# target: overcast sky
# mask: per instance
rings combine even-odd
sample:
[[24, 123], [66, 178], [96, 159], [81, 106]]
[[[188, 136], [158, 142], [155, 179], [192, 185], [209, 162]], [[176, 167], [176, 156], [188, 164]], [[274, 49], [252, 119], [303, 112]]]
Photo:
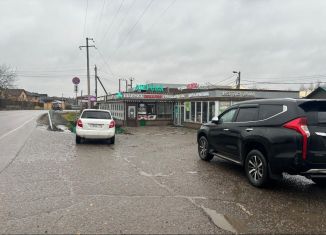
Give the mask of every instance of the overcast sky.
[[[281, 84], [277, 85], [251, 84], [247, 81], [270, 82], [307, 83], [319, 80], [326, 82], [326, 0], [295, 0], [289, 1], [255, 0], [110, 0], [0, 0], [0, 64], [6, 64], [17, 70], [18, 78], [17, 87], [32, 91], [61, 96], [73, 96], [73, 86], [71, 80], [75, 75], [81, 78], [80, 88], [86, 93], [86, 49], [79, 50], [79, 45], [85, 45], [85, 37], [92, 37], [98, 49], [90, 48], [91, 81], [91, 90], [94, 94], [94, 64], [98, 66], [98, 73], [109, 92], [117, 92], [118, 78], [135, 77], [135, 85], [147, 82], [189, 83], [233, 85], [236, 77], [232, 70], [241, 71], [242, 83], [250, 87], [254, 85], [258, 87], [286, 89], [299, 89], [299, 84]], [[99, 87], [99, 95], [103, 93]]]

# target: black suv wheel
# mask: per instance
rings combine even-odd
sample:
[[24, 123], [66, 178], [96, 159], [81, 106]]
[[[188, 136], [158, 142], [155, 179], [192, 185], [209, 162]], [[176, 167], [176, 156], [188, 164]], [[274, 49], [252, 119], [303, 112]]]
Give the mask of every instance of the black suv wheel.
[[260, 187], [266, 185], [269, 179], [268, 176], [268, 167], [267, 162], [264, 156], [260, 151], [256, 150], [251, 150], [248, 154], [246, 158], [245, 165], [245, 170], [247, 177], [249, 181], [253, 186]]
[[198, 153], [200, 158], [205, 161], [209, 161], [213, 159], [214, 155], [210, 154], [209, 151], [209, 146], [207, 138], [205, 136], [201, 136], [198, 141]]

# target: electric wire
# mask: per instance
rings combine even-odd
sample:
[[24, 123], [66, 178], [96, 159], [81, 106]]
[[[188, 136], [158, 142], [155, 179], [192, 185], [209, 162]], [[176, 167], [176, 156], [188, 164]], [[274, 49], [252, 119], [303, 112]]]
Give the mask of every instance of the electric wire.
[[83, 38], [85, 38], [86, 30], [87, 21], [88, 7], [88, 0], [86, 0], [86, 7], [85, 14], [84, 23]]
[[99, 53], [99, 54], [104, 63], [107, 67], [112, 75], [115, 76], [114, 72], [112, 71], [111, 67], [103, 55], [99, 50], [98, 47], [96, 51]]
[[121, 30], [121, 28], [124, 22], [126, 21], [127, 17], [128, 16], [136, 1], [137, 0], [133, 0], [133, 1], [130, 5], [127, 12], [123, 18], [118, 25], [118, 27], [116, 31], [117, 32], [116, 35], [119, 35]]
[[96, 26], [95, 35], [94, 33], [94, 38], [97, 38], [99, 28], [101, 24], [102, 20], [105, 7], [107, 1], [105, 0], [103, 0], [103, 3], [101, 9], [99, 18], [98, 22]]
[[135, 23], [130, 29], [125, 36], [120, 42], [116, 48], [115, 49], [113, 53], [113, 57], [115, 55], [118, 50], [129, 37], [133, 31], [136, 27], [137, 25], [141, 20], [145, 14], [152, 4], [154, 0], [150, 0], [145, 8], [138, 18]]
[[164, 15], [172, 6], [176, 1], [177, 0], [172, 0], [168, 6], [164, 9], [156, 19], [151, 26], [146, 29], [146, 32], [150, 30], [153, 26], [157, 24], [159, 21]]
[[[244, 83], [243, 85], [259, 84], [267, 84], [265, 85], [272, 84], [277, 84], [275, 85], [280, 84], [299, 84], [297, 85], [304, 84], [302, 85], [306, 84], [317, 83], [317, 82], [262, 82], [252, 81], [244, 80], [242, 81], [246, 81], [249, 83]], [[320, 83], [326, 83], [326, 81], [318, 81], [319, 84]]]
[[101, 44], [105, 39], [107, 34], [111, 28], [116, 18], [120, 11], [125, 0], [122, 0], [119, 7], [111, 21], [108, 27], [107, 28], [107, 29], [104, 34], [99, 44]]

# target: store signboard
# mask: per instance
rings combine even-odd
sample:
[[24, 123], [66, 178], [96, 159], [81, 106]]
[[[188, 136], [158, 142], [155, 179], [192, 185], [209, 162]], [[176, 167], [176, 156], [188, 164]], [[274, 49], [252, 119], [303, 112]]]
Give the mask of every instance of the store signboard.
[[118, 99], [122, 99], [124, 96], [122, 95], [124, 94], [120, 92], [116, 94], [116, 98]]
[[188, 94], [188, 98], [197, 97], [208, 97], [209, 96], [209, 92], [200, 92], [196, 93], [192, 93]]
[[254, 97], [256, 96], [255, 92], [251, 91], [223, 91], [222, 94], [223, 97]]
[[124, 98], [135, 99], [169, 99], [174, 98], [174, 95], [164, 94], [146, 94], [130, 93], [124, 93], [123, 96]]
[[145, 84], [139, 84], [141, 85], [136, 85], [135, 90], [136, 91], [149, 91], [160, 92], [164, 92], [164, 88], [163, 85], [146, 84]]
[[197, 83], [189, 83], [191, 84], [187, 84], [186, 88], [189, 89], [198, 89], [199, 88], [199, 84]]

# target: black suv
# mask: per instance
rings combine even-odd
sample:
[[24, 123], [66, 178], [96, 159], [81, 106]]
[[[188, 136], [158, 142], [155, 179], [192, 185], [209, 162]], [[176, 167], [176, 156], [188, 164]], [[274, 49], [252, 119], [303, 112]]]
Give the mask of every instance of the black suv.
[[215, 156], [222, 158], [243, 166], [248, 179], [252, 185], [259, 187], [266, 185], [269, 179], [279, 179], [284, 171], [290, 174], [299, 174], [311, 179], [318, 184], [325, 184], [326, 180], [326, 100], [288, 99], [267, 99], [263, 100], [255, 100], [240, 102], [230, 107], [226, 110], [214, 120], [201, 126], [197, 133], [198, 151], [199, 155], [202, 160], [209, 161]]

